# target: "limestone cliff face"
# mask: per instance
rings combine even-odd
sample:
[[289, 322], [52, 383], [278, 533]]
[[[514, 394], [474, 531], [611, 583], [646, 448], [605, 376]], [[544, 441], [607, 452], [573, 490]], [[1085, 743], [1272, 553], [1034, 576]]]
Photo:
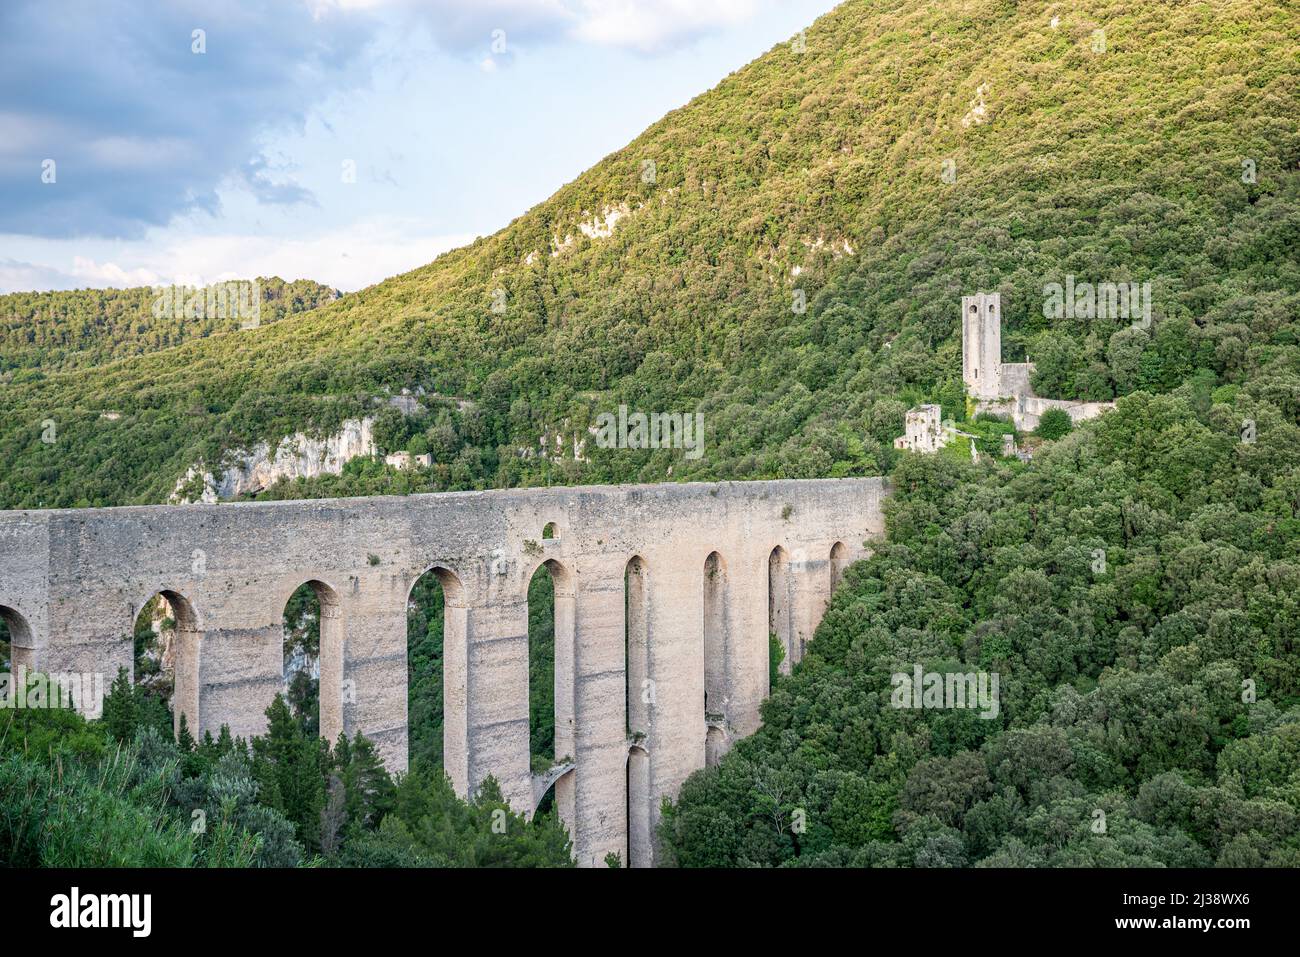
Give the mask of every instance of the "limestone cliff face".
[[[378, 454], [372, 432], [375, 418], [369, 416], [345, 421], [338, 433], [324, 437], [313, 437], [301, 432], [285, 437], [272, 450], [269, 443], [261, 443], [250, 450], [229, 454], [219, 469], [207, 471], [202, 463], [191, 466], [177, 482], [170, 499], [175, 504], [192, 504], [196, 499], [192, 493], [194, 479], [202, 475], [203, 488], [196, 501], [209, 504], [264, 490], [281, 479], [312, 478], [327, 474], [340, 474], [345, 464], [353, 458]], [[413, 394], [404, 389], [401, 394], [373, 397], [374, 405], [385, 404], [399, 410], [405, 416], [421, 416], [428, 410], [419, 400], [426, 394], [422, 388]], [[462, 410], [474, 404], [467, 400], [456, 400]]]
[[286, 654], [282, 692], [288, 697], [294, 679], [298, 673], [305, 672], [312, 680], [320, 681], [320, 667], [319, 656], [311, 653], [300, 645], [296, 645]]
[[338, 433], [318, 439], [300, 432], [285, 438], [272, 450], [269, 443], [262, 443], [236, 457], [234, 461], [218, 472], [202, 470], [202, 466], [192, 466], [177, 484], [172, 498], [183, 505], [193, 500], [182, 495], [182, 489], [201, 473], [204, 485], [199, 501], [210, 503], [264, 490], [281, 479], [311, 478], [326, 474], [340, 474], [346, 462], [355, 457], [373, 455], [376, 451], [372, 434], [373, 418], [346, 420]]
[[137, 675], [137, 681], [145, 688], [166, 698], [170, 706], [173, 696], [176, 661], [175, 624], [175, 614], [167, 600], [159, 596], [149, 607], [149, 625], [155, 637], [143, 648], [143, 656], [146, 661], [153, 662], [156, 667], [143, 676]]

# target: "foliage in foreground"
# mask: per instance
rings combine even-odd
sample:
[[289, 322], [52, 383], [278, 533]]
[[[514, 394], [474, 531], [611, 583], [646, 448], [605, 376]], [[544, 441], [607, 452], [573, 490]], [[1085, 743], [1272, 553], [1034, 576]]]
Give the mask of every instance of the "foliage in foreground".
[[131, 866], [204, 867], [385, 866], [571, 866], [569, 839], [554, 815], [540, 815], [531, 822], [507, 808], [496, 782], [489, 778], [471, 803], [458, 799], [444, 775], [417, 767], [392, 779], [367, 739], [341, 737], [334, 747], [311, 734], [280, 696], [268, 709], [268, 733], [247, 743], [223, 732], [196, 744], [183, 723], [178, 741], [170, 736], [170, 715], [159, 713], [155, 698], [133, 687], [122, 671], [105, 702], [103, 720], [91, 721], [64, 709], [0, 710], [0, 866]]

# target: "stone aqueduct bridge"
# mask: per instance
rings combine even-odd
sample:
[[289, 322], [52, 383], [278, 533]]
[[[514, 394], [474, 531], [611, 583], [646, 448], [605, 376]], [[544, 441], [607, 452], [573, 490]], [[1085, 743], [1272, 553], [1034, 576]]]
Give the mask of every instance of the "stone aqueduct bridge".
[[[734, 739], [754, 732], [768, 684], [769, 630], [785, 643], [788, 661], [797, 660], [822, 614], [836, 577], [882, 530], [880, 478], [561, 488], [329, 500], [0, 512], [0, 612], [10, 624], [13, 663], [45, 671], [114, 674], [133, 665], [131, 634], [137, 613], [158, 592], [167, 598], [177, 618], [175, 705], [194, 729], [248, 736], [264, 732], [266, 706], [283, 687], [283, 609], [294, 590], [310, 582], [321, 599], [320, 714], [323, 735], [363, 733], [376, 743], [391, 770], [407, 763], [407, 600], [418, 577], [432, 571], [445, 588], [445, 768], [462, 796], [493, 774], [514, 807], [531, 811], [552, 783], [580, 865], [599, 865], [610, 851], [634, 866], [650, 864], [659, 805], [695, 770], [716, 761]], [[527, 592], [531, 576], [545, 564], [555, 580], [555, 769], [538, 776], [530, 771]]]

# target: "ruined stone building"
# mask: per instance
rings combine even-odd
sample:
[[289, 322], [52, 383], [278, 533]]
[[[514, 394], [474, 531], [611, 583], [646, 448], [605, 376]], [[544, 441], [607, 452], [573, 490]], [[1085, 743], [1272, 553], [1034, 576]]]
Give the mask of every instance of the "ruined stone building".
[[936, 404], [926, 404], [908, 410], [905, 417], [905, 434], [893, 440], [895, 448], [926, 454], [932, 453], [947, 445], [951, 439], [950, 430], [945, 427], [941, 420], [941, 407]]
[[962, 298], [962, 331], [963, 381], [967, 395], [976, 400], [976, 414], [987, 413], [1007, 416], [1019, 431], [1031, 431], [1037, 427], [1044, 412], [1051, 408], [1064, 409], [1075, 423], [1093, 418], [1114, 407], [1114, 402], [1088, 402], [1037, 397], [1031, 385], [1034, 363], [1005, 363], [1001, 361], [1001, 306], [999, 293], [978, 293]]
[[[1001, 306], [999, 293], [978, 293], [962, 298], [961, 313], [963, 381], [966, 395], [975, 401], [975, 414], [988, 413], [1006, 417], [1023, 433], [1037, 428], [1044, 412], [1051, 408], [1064, 409], [1075, 423], [1093, 418], [1114, 407], [1114, 402], [1086, 402], [1038, 397], [1031, 386], [1034, 363], [1004, 363], [1001, 358]], [[955, 433], [952, 426], [941, 423], [941, 410], [939, 405], [920, 405], [906, 412], [904, 435], [894, 439], [895, 448], [928, 454], [936, 452], [950, 443]], [[1009, 452], [1004, 445], [1004, 453], [1025, 457], [1014, 445]]]

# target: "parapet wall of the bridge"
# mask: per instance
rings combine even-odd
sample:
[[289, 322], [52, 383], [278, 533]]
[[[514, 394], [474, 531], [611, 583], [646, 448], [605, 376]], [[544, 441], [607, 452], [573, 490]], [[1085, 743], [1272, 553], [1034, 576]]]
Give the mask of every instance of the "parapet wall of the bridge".
[[[179, 612], [174, 704], [197, 734], [223, 726], [245, 738], [265, 732], [265, 708], [284, 687], [283, 614], [287, 599], [310, 582], [321, 603], [320, 718], [323, 736], [362, 733], [374, 741], [391, 770], [407, 765], [407, 603], [416, 580], [428, 571], [437, 574], [444, 591], [444, 766], [459, 794], [469, 793], [492, 774], [513, 806], [530, 812], [553, 777], [556, 806], [569, 828], [578, 864], [599, 867], [611, 852], [631, 866], [651, 865], [661, 800], [676, 795], [684, 779], [759, 727], [759, 708], [768, 690], [769, 634], [776, 634], [789, 665], [802, 657], [839, 574], [883, 532], [881, 479], [850, 479], [543, 489], [365, 499], [80, 510], [0, 512], [0, 613], [10, 625], [14, 665], [54, 672], [114, 674], [133, 667], [132, 633], [135, 617], [152, 596], [162, 592]], [[557, 769], [534, 776], [529, 757], [528, 584], [544, 564], [555, 582], [555, 754]]]

